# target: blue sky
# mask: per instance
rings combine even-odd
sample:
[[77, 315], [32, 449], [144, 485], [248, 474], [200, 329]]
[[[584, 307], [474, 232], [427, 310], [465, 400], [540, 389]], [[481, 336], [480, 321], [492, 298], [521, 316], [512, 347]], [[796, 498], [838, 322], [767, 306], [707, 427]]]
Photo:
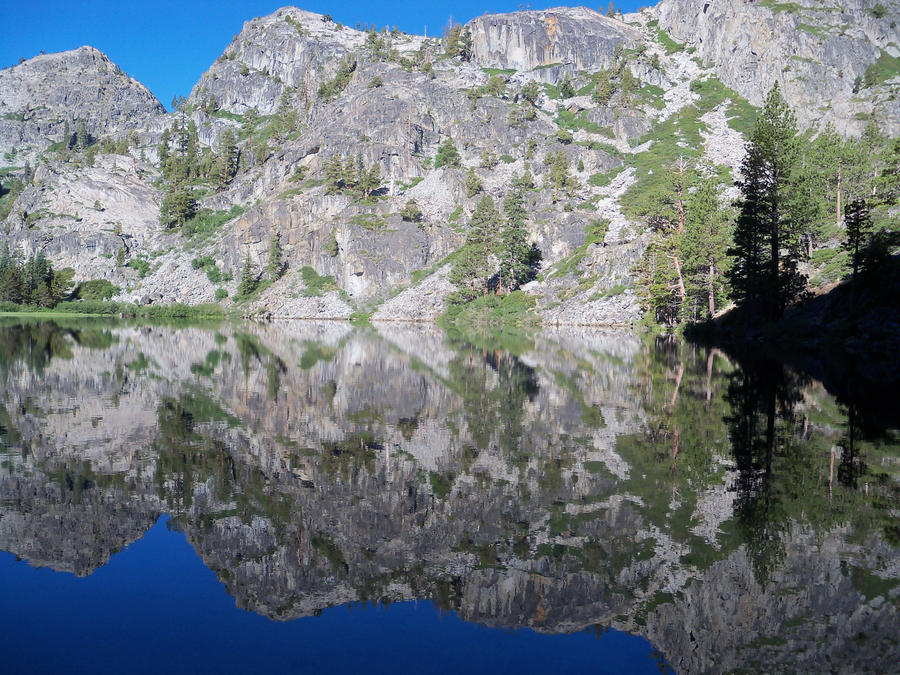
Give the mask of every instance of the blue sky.
[[[41, 51], [54, 52], [72, 49], [87, 44], [102, 50], [127, 73], [141, 81], [168, 107], [174, 94], [187, 95], [200, 76], [219, 55], [247, 20], [272, 13], [278, 8], [292, 3], [288, 0], [220, 0], [216, 1], [164, 0], [151, 1], [83, 0], [76, 2], [69, 0], [0, 0], [1, 39], [0, 44], [0, 69], [15, 64], [21, 57], [30, 58]], [[355, 27], [357, 23], [396, 26], [403, 31], [421, 33], [427, 25], [428, 35], [438, 35], [451, 16], [457, 21], [463, 22], [486, 12], [507, 12], [528, 7], [536, 9], [575, 3], [557, 1], [525, 3], [502, 0], [435, 0], [412, 3], [378, 0], [359, 1], [303, 0], [293, 3], [306, 10], [331, 14], [333, 19]], [[618, 0], [615, 6], [629, 12], [650, 1]], [[588, 4], [596, 10], [605, 4]]]

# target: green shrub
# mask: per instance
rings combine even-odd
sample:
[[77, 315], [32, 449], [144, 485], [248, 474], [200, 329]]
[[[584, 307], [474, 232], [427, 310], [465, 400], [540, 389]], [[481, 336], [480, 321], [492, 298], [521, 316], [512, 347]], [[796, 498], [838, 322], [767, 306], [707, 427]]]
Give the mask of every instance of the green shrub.
[[73, 294], [73, 298], [78, 299], [92, 301], [99, 301], [108, 300], [115, 295], [119, 293], [120, 289], [109, 281], [105, 279], [96, 279], [81, 282], [76, 288]]
[[308, 297], [319, 296], [326, 292], [339, 290], [337, 285], [333, 276], [320, 276], [311, 266], [305, 266], [300, 269], [302, 279], [306, 287], [303, 292], [303, 295]]

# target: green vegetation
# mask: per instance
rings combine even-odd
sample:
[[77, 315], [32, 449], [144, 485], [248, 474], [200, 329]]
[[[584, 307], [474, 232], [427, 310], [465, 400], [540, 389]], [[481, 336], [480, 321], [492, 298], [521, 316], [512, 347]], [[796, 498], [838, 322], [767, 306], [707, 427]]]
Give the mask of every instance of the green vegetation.
[[340, 290], [337, 285], [333, 276], [320, 276], [311, 266], [305, 266], [300, 269], [305, 288], [302, 295], [309, 297], [316, 296], [320, 296], [328, 292]]
[[236, 205], [227, 210], [213, 211], [209, 209], [201, 209], [189, 220], [182, 225], [182, 234], [191, 240], [193, 245], [198, 245], [220, 230], [224, 224], [242, 215], [246, 209], [242, 207]]
[[448, 138], [439, 148], [438, 152], [434, 160], [434, 169], [444, 166], [459, 168], [461, 160], [458, 151], [452, 139]]
[[16, 252], [11, 252], [5, 241], [0, 252], [0, 302], [17, 304], [46, 308], [53, 307], [62, 300], [68, 297], [74, 274], [72, 269], [55, 270], [41, 251], [25, 261], [21, 260]]
[[326, 194], [350, 194], [364, 200], [368, 199], [380, 188], [382, 180], [378, 163], [365, 167], [361, 153], [356, 155], [356, 157], [350, 156], [345, 159], [337, 155], [333, 155], [326, 163], [324, 170], [326, 190]]
[[108, 300], [120, 292], [120, 288], [114, 285], [106, 279], [97, 279], [95, 280], [90, 280], [79, 283], [72, 294], [72, 300], [102, 301]]
[[357, 66], [356, 58], [347, 55], [340, 64], [337, 72], [335, 76], [332, 80], [322, 83], [319, 87], [317, 91], [319, 98], [328, 101], [340, 95], [349, 83]]

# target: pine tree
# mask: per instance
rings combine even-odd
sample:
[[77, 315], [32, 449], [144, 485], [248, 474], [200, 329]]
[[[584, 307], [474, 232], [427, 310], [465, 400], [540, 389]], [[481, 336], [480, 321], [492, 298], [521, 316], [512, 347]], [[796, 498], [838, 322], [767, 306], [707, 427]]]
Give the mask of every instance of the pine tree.
[[718, 182], [711, 178], [704, 178], [688, 198], [686, 209], [685, 228], [681, 244], [689, 296], [705, 296], [707, 313], [710, 317], [714, 316], [716, 309], [716, 296], [721, 297], [724, 293], [724, 273], [728, 260], [727, 252], [730, 244], [730, 225], [728, 214], [721, 208], [718, 198]]
[[881, 169], [875, 182], [875, 194], [878, 201], [886, 204], [893, 205], [900, 203], [900, 138], [894, 138], [886, 144], [881, 154], [880, 163]]
[[806, 281], [796, 267], [800, 256], [800, 235], [807, 222], [809, 211], [808, 196], [797, 186], [802, 177], [799, 165], [799, 142], [795, 116], [783, 99], [777, 81], [766, 97], [764, 105], [750, 138], [742, 168], [744, 179], [741, 185], [744, 201], [735, 236], [735, 252], [738, 258], [731, 281], [740, 302], [756, 301], [767, 319], [779, 318], [788, 304], [800, 296]]
[[336, 194], [342, 191], [344, 183], [344, 167], [341, 158], [336, 155], [334, 155], [326, 161], [324, 168], [325, 188], [326, 194]]
[[499, 283], [501, 290], [512, 291], [529, 280], [533, 272], [532, 248], [528, 245], [526, 224], [527, 213], [524, 207], [524, 197], [521, 187], [514, 187], [508, 191], [503, 203], [504, 214], [506, 221], [501, 236]]
[[160, 209], [160, 222], [166, 228], [181, 227], [196, 214], [198, 205], [191, 189], [176, 184], [167, 191]]
[[381, 177], [379, 165], [374, 162], [367, 170], [362, 171], [359, 186], [360, 191], [364, 199], [368, 199], [372, 193], [379, 189], [381, 185]]
[[84, 120], [78, 120], [76, 124], [76, 145], [77, 149], [82, 151], [86, 149], [90, 143], [89, 134], [88, 134]]
[[472, 34], [467, 26], [461, 30], [459, 41], [459, 49], [458, 53], [461, 60], [467, 62], [471, 60], [474, 55]]
[[461, 163], [460, 156], [452, 138], [448, 138], [439, 148], [438, 152], [435, 157], [434, 164], [435, 169], [445, 166], [452, 167], [459, 167]]
[[258, 283], [258, 277], [248, 256], [246, 256], [237, 291], [237, 296], [242, 299], [248, 297], [256, 290]]
[[276, 232], [270, 239], [269, 256], [266, 269], [270, 279], [274, 281], [278, 279], [283, 275], [285, 266], [284, 265], [280, 234]]
[[476, 174], [473, 168], [470, 167], [467, 171], [465, 183], [467, 197], [471, 198], [483, 190], [481, 181]]
[[162, 132], [157, 150], [160, 168], [164, 178], [168, 178], [166, 174], [170, 156], [170, 149], [169, 145], [171, 140], [171, 133], [169, 128], [165, 128]]
[[859, 273], [864, 268], [865, 254], [872, 235], [872, 224], [868, 205], [865, 200], [856, 199], [847, 206], [845, 218], [846, 238], [842, 246], [848, 253], [850, 257], [852, 280], [855, 284]]
[[219, 138], [219, 148], [215, 163], [215, 177], [221, 189], [234, 177], [237, 166], [236, 141], [234, 133], [230, 127], [224, 130]]
[[471, 217], [469, 231], [466, 242], [455, 262], [450, 274], [450, 281], [458, 287], [457, 300], [468, 301], [487, 293], [489, 280], [495, 274], [490, 261], [496, 245], [496, 234], [499, 229], [501, 218], [490, 195], [483, 195]]

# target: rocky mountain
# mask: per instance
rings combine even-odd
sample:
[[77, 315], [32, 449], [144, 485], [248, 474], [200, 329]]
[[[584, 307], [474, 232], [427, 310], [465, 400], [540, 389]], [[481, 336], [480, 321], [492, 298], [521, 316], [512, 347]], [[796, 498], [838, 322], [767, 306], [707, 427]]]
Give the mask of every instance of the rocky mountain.
[[154, 119], [165, 113], [165, 109], [147, 88], [120, 70], [105, 54], [89, 45], [74, 50], [53, 54], [42, 54], [0, 72], [0, 167], [21, 166], [26, 162], [34, 163], [37, 157], [50, 146], [61, 141], [67, 124], [74, 133], [79, 122], [83, 123], [88, 134], [96, 139], [105, 136], [122, 136], [134, 131], [142, 131], [153, 125]]
[[[900, 62], [900, 4], [896, 0], [880, 3], [863, 0], [817, 0], [806, 4], [739, 0], [667, 0], [656, 7], [659, 24], [674, 39], [694, 49], [703, 62], [711, 64], [721, 81], [756, 105], [760, 105], [765, 94], [777, 80], [780, 84], [786, 100], [795, 109], [802, 124], [809, 127], [831, 121], [843, 133], [859, 133], [864, 121], [872, 117], [892, 136], [900, 135], [900, 100], [897, 96], [897, 67]], [[860, 92], [860, 83], [874, 63], [876, 70], [870, 91]]]
[[[539, 276], [524, 289], [534, 299], [536, 320], [553, 324], [628, 324], [640, 318], [632, 268], [646, 246], [648, 228], [639, 203], [680, 154], [729, 180], [737, 175], [745, 135], [765, 90], [777, 80], [806, 127], [832, 122], [841, 133], [855, 135], [872, 119], [889, 135], [898, 134], [897, 3], [814, 3], [810, 8], [775, 2], [666, 0], [641, 13], [608, 17], [582, 7], [479, 16], [466, 25], [471, 54], [453, 55], [438, 38], [359, 31], [303, 10], [288, 7], [248, 22], [194, 88], [179, 111], [167, 114], [150, 94], [92, 48], [38, 57], [0, 73], [0, 147], [5, 149], [0, 181], [21, 188], [1, 198], [5, 238], [25, 256], [42, 249], [55, 264], [74, 268], [77, 281], [105, 278], [119, 288], [118, 299], [144, 303], [221, 301], [230, 306], [246, 261], [262, 276], [274, 235], [281, 237], [287, 273], [240, 307], [244, 313], [307, 318], [346, 318], [356, 310], [383, 320], [434, 320], [450, 290], [447, 260], [464, 243], [470, 218], [483, 194], [500, 204], [516, 178], [529, 174], [533, 187], [527, 191], [528, 237], [544, 256]], [[196, 129], [197, 176], [192, 187], [203, 211], [190, 227], [167, 229], [158, 224], [166, 186], [157, 155], [162, 131], [191, 123]], [[380, 187], [369, 197], [326, 186], [326, 167], [336, 159], [378, 169]], [[89, 161], [59, 145], [67, 121], [72, 131], [81, 120], [91, 137], [117, 139]], [[237, 137], [237, 172], [225, 182], [213, 178], [213, 165], [228, 129]], [[437, 166], [440, 147], [452, 139], [459, 163]], [[612, 77], [609, 97], [591, 97], [597, 81]], [[410, 200], [420, 209], [416, 218], [402, 216]]]

